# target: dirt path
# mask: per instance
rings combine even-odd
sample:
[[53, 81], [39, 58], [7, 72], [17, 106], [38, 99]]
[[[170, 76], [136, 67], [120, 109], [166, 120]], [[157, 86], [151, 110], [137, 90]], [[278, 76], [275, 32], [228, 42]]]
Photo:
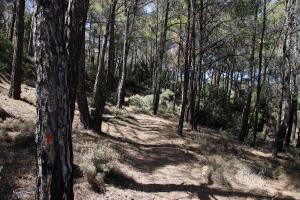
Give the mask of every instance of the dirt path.
[[[142, 114], [132, 114], [130, 118], [104, 123], [103, 129], [106, 140], [120, 156], [119, 161], [118, 168], [126, 175], [125, 180], [119, 180], [120, 177], [111, 177], [117, 179], [111, 181], [113, 186], [109, 186], [107, 192], [100, 198], [110, 199], [204, 199], [247, 199], [282, 199], [275, 193], [279, 191], [272, 192], [262, 191], [258, 184], [257, 190], [251, 190], [253, 188], [242, 185], [235, 187], [222, 177], [217, 177], [219, 176], [209, 169], [209, 157], [196, 151], [202, 147], [189, 137], [183, 138], [176, 137], [176, 123], [165, 119]], [[290, 199], [287, 196], [283, 199]], [[99, 198], [96, 194], [95, 199]]]
[[[103, 133], [99, 135], [93, 132], [80, 129], [78, 123], [78, 112], [76, 112], [74, 122], [74, 156], [76, 164], [80, 165], [83, 161], [78, 152], [77, 146], [96, 145], [102, 142], [108, 144], [118, 156], [117, 168], [122, 172], [117, 176], [111, 176], [107, 185], [107, 191], [103, 194], [93, 192], [86, 181], [76, 181], [74, 187], [76, 200], [95, 200], [99, 199], [124, 200], [148, 200], [153, 199], [160, 200], [167, 199], [171, 200], [196, 199], [206, 200], [211, 199], [241, 199], [245, 200], [256, 199], [300, 199], [300, 193], [295, 190], [294, 185], [299, 184], [299, 168], [292, 173], [287, 173], [288, 177], [272, 178], [262, 178], [260, 169], [275, 165], [281, 166], [279, 162], [274, 164], [268, 152], [239, 145], [231, 140], [228, 145], [222, 132], [203, 128], [199, 133], [191, 133], [186, 131], [186, 137], [182, 138], [178, 137], [176, 133], [177, 122], [168, 119], [141, 114], [134, 114], [130, 111], [128, 115], [113, 117], [103, 124]], [[7, 173], [4, 177], [9, 189], [9, 193], [27, 194], [28, 199], [33, 199], [35, 188], [35, 153], [32, 145], [25, 145], [16, 147], [10, 142], [6, 142], [3, 146], [0, 161]], [[1, 84], [0, 89], [0, 106], [22, 123], [35, 122], [36, 116], [34, 101], [34, 89], [23, 85], [25, 100], [21, 101], [12, 100], [6, 97], [7, 84]], [[7, 159], [10, 151], [16, 159], [12, 161]], [[260, 173], [256, 173], [246, 167], [253, 166]], [[288, 154], [284, 154], [284, 159], [291, 159]], [[288, 160], [287, 166], [294, 161]], [[15, 166], [10, 169], [6, 166]], [[26, 162], [22, 161], [26, 158]]]

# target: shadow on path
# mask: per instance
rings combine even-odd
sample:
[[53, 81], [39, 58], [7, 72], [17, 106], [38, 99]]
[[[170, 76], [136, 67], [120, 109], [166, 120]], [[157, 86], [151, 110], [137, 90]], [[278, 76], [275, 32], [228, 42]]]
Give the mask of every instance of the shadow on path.
[[195, 194], [199, 197], [199, 199], [203, 200], [218, 199], [214, 196], [230, 197], [249, 198], [253, 198], [263, 200], [295, 200], [294, 198], [286, 196], [287, 197], [277, 197], [259, 194], [251, 191], [245, 192], [234, 190], [228, 190], [213, 188], [208, 187], [208, 184], [194, 185], [190, 185], [180, 184], [182, 185], [174, 184], [144, 184], [136, 182], [133, 178], [129, 177], [120, 171], [116, 170], [112, 170], [105, 178], [105, 183], [113, 185], [122, 189], [127, 189], [144, 192], [148, 193], [167, 192], [185, 192]]

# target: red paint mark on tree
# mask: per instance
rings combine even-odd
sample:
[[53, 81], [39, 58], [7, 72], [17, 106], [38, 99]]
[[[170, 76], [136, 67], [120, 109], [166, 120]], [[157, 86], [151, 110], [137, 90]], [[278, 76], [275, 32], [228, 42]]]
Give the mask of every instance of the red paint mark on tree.
[[48, 133], [46, 135], [46, 143], [49, 144], [53, 141], [53, 137], [52, 134]]

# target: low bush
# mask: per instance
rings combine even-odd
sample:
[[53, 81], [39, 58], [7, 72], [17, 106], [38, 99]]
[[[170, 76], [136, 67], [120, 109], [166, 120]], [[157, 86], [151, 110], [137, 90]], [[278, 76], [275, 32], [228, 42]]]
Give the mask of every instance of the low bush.
[[115, 168], [116, 161], [118, 157], [116, 153], [108, 144], [102, 143], [103, 144], [94, 145], [87, 147], [83, 147], [81, 150], [81, 155], [82, 161], [80, 165], [80, 166], [87, 181], [91, 186], [94, 191], [99, 192], [103, 192], [105, 191], [104, 178], [111, 170]]
[[[153, 102], [153, 95], [149, 95], [143, 96], [137, 94], [130, 97], [129, 97], [128, 101], [129, 105], [134, 107], [134, 111], [140, 113], [150, 114]], [[172, 116], [174, 113], [173, 104], [174, 92], [168, 89], [164, 90], [162, 90], [160, 97], [159, 114], [167, 117], [168, 116]], [[175, 112], [177, 109], [176, 108], [175, 106]]]
[[241, 114], [238, 110], [239, 109], [234, 107], [237, 106], [227, 98], [226, 90], [225, 89], [212, 86], [207, 88], [207, 97], [202, 103], [199, 113], [196, 113], [196, 120], [199, 125], [202, 125], [219, 129], [219, 128], [226, 129], [230, 128], [234, 128], [236, 124], [238, 124], [239, 119]]

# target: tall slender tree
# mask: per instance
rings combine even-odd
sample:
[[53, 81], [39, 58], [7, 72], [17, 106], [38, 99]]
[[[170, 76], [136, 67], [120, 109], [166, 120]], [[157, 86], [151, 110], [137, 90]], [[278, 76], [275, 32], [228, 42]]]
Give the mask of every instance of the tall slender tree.
[[[94, 86], [92, 104], [92, 111], [91, 113], [93, 126], [95, 130], [99, 131], [101, 130], [102, 118], [107, 97], [112, 89], [108, 86], [110, 86], [113, 79], [115, 58], [114, 54], [115, 52], [114, 42], [114, 38], [115, 14], [118, 0], [114, 0], [110, 7], [110, 14], [107, 21], [106, 28], [106, 32], [104, 36], [104, 40], [100, 57], [100, 59], [97, 71], [96, 80]], [[105, 69], [105, 59], [106, 49], [109, 41], [108, 62], [108, 66], [106, 71]]]
[[193, 0], [187, 0], [188, 13], [187, 24], [187, 28], [186, 35], [187, 33], [186, 42], [184, 57], [184, 80], [183, 87], [182, 102], [180, 115], [178, 129], [177, 128], [178, 135], [183, 136], [183, 125], [184, 121], [185, 113], [187, 103], [187, 99], [189, 80], [190, 61], [189, 57], [190, 43], [191, 21], [191, 7], [192, 3], [190, 2]]
[[25, 4], [25, 0], [17, 0], [16, 5], [16, 30], [14, 33], [14, 45], [13, 47], [14, 49], [12, 66], [11, 77], [11, 82], [9, 92], [9, 97], [15, 99], [20, 99], [21, 95], [21, 91], [22, 71], [22, 63], [24, 35], [24, 18]]
[[169, 4], [170, 4], [168, 0], [167, 0], [166, 5], [165, 13], [164, 24], [162, 32], [160, 39], [160, 42], [157, 57], [156, 65], [156, 69], [154, 87], [153, 107], [153, 114], [156, 115], [158, 111], [159, 105], [161, 85], [161, 81], [163, 60], [165, 52], [166, 39], [167, 35], [168, 26]]
[[249, 129], [249, 117], [251, 113], [251, 105], [253, 89], [253, 74], [255, 62], [256, 43], [257, 33], [257, 29], [258, 9], [259, 5], [257, 0], [252, 0], [252, 4], [254, 13], [253, 18], [253, 26], [251, 50], [251, 54], [249, 60], [249, 64], [248, 75], [249, 79], [247, 87], [247, 99], [243, 110], [242, 119], [241, 129], [239, 135], [239, 140], [243, 142], [248, 135]]
[[258, 131], [258, 118], [260, 111], [260, 105], [261, 91], [262, 83], [261, 85], [262, 76], [263, 58], [264, 42], [266, 26], [267, 14], [266, 9], [267, 5], [267, 1], [265, 0], [263, 2], [263, 22], [262, 26], [260, 42], [259, 53], [258, 73], [257, 82], [256, 96], [256, 100], [254, 114], [254, 120], [253, 135], [253, 139], [252, 146], [255, 146], [257, 133]]

